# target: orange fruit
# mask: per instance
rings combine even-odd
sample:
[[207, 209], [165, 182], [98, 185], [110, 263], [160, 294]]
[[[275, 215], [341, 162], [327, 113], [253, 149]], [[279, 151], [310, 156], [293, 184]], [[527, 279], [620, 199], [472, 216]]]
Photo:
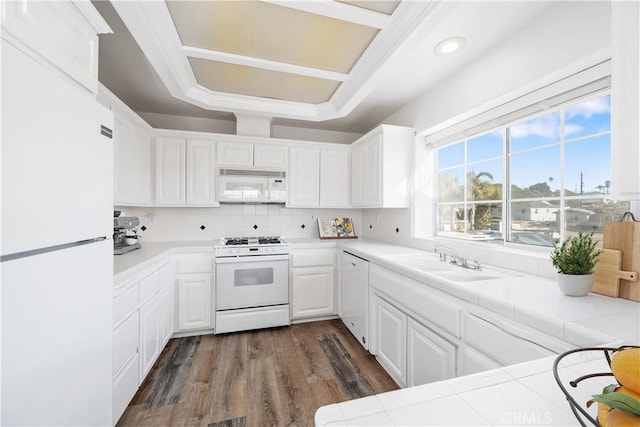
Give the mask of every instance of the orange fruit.
[[603, 403], [599, 402], [598, 403], [597, 420], [599, 425], [605, 427], [603, 426], [607, 426], [608, 422], [609, 412], [609, 406]]
[[[640, 426], [640, 417], [618, 409], [609, 410], [609, 406], [604, 403], [598, 402], [597, 420], [599, 425], [604, 427], [607, 426], [634, 426], [636, 427]], [[625, 394], [640, 402], [640, 394], [634, 392], [623, 387], [618, 387], [613, 391]], [[616, 411], [613, 420], [610, 416]]]
[[[615, 408], [608, 413], [608, 419], [606, 424], [601, 424], [602, 426], [613, 427], [638, 427], [640, 424], [640, 417], [634, 415], [630, 413]], [[599, 417], [598, 419], [599, 423], [600, 421]]]
[[625, 349], [615, 353], [611, 362], [611, 370], [618, 382], [627, 389], [635, 393], [640, 394], [640, 348], [633, 348], [629, 349]]

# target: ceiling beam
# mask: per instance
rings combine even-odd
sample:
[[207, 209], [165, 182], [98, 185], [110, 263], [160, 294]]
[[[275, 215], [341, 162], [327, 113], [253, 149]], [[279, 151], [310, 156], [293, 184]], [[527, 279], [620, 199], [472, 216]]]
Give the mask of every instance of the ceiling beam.
[[314, 0], [308, 1], [292, 0], [262, 0], [262, 1], [276, 5], [332, 18], [365, 26], [373, 28], [383, 29], [387, 27], [392, 16], [386, 14], [330, 0]]
[[187, 56], [197, 58], [263, 69], [273, 71], [299, 75], [322, 79], [342, 82], [347, 79], [348, 74], [321, 69], [280, 62], [276, 61], [212, 50], [187, 46], [183, 46], [183, 51]]

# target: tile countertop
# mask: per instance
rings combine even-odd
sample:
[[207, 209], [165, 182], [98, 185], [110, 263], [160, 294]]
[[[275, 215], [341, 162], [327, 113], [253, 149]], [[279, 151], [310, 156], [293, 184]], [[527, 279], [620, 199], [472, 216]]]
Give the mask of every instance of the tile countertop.
[[[405, 426], [409, 425], [438, 426], [538, 425], [553, 426], [579, 425], [553, 375], [552, 369], [555, 356], [478, 373], [444, 381], [431, 383], [321, 407], [315, 414], [315, 426]], [[615, 383], [614, 377], [601, 377], [584, 380], [573, 390], [567, 383], [585, 374], [610, 371], [602, 353], [589, 352], [589, 354], [572, 355], [563, 360], [559, 366], [558, 373], [562, 383], [577, 403], [585, 405], [592, 395], [600, 392], [604, 386]], [[596, 417], [597, 405], [588, 409], [583, 406], [591, 416]]]
[[[316, 426], [371, 425], [578, 425], [552, 375], [552, 357], [448, 380], [390, 392], [322, 407], [316, 413]], [[303, 238], [286, 238], [291, 250], [330, 247], [347, 250], [372, 262], [474, 304], [572, 343], [579, 347], [640, 343], [640, 303], [593, 294], [583, 297], [567, 297], [560, 293], [554, 280], [486, 266], [485, 271], [498, 271], [501, 278], [465, 283], [448, 281], [433, 274], [408, 266], [402, 262], [402, 257], [434, 255], [422, 250], [367, 239], [327, 240]], [[114, 257], [114, 278], [117, 283], [174, 253], [213, 251], [214, 241], [191, 241], [187, 242], [146, 242], [140, 250]], [[582, 359], [564, 363], [560, 373], [575, 378], [582, 374], [609, 371], [603, 357], [592, 360]], [[592, 394], [600, 392], [603, 386], [612, 383], [612, 379], [606, 377], [591, 381], [588, 387], [579, 387], [573, 396], [580, 403], [587, 401]]]
[[[555, 356], [444, 381], [409, 388], [322, 407], [316, 411], [316, 426], [380, 425], [579, 425], [552, 374], [552, 367]], [[429, 256], [427, 252], [363, 239], [336, 242], [337, 247], [351, 252], [381, 266], [405, 275], [425, 284], [574, 344], [578, 347], [640, 344], [640, 303], [593, 294], [578, 298], [562, 295], [554, 280], [486, 266], [485, 271], [500, 273], [501, 278], [466, 283], [449, 281], [403, 263], [401, 257], [411, 255]], [[606, 361], [600, 354], [593, 361], [593, 353], [565, 362], [560, 372], [561, 378], [574, 379], [584, 374], [609, 371]], [[584, 382], [572, 395], [578, 403], [585, 403], [592, 394], [599, 393], [604, 386], [614, 382], [610, 376]], [[589, 412], [595, 415], [595, 405]]]
[[143, 242], [142, 247], [122, 255], [114, 255], [114, 263], [113, 270], [115, 284], [123, 281], [150, 266], [175, 253], [184, 252], [198, 252], [209, 251], [213, 252], [214, 241], [172, 241], [168, 242]]

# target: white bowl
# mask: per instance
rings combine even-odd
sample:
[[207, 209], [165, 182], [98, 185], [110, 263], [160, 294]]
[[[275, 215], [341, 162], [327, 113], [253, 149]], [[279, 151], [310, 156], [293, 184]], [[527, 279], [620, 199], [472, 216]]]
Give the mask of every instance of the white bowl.
[[137, 243], [138, 241], [139, 240], [135, 237], [125, 237], [125, 239], [124, 240], [127, 245], [133, 245]]

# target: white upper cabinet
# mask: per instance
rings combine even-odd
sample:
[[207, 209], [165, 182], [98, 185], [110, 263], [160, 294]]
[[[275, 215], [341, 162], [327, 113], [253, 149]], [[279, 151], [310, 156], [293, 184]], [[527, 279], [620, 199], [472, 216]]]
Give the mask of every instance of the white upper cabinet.
[[317, 207], [319, 202], [320, 176], [320, 150], [316, 148], [292, 147], [290, 151], [291, 160], [290, 164], [288, 182], [288, 201], [287, 206], [296, 207]]
[[217, 165], [225, 167], [233, 166], [238, 167], [256, 167], [273, 169], [286, 170], [288, 163], [288, 146], [284, 145], [266, 144], [257, 144], [235, 141], [217, 140]]
[[382, 125], [352, 144], [352, 206], [358, 208], [377, 208], [388, 207], [393, 208], [408, 207], [410, 202], [409, 185], [409, 179], [411, 167], [411, 149], [414, 136], [412, 129], [398, 126]]
[[124, 115], [115, 110], [114, 128], [114, 205], [147, 205], [151, 203], [151, 141], [150, 133], [145, 129], [135, 124]]
[[286, 170], [289, 158], [289, 147], [284, 145], [262, 144], [254, 144], [254, 149], [253, 158], [255, 167], [266, 168], [270, 168], [282, 170]]
[[179, 137], [157, 137], [155, 145], [156, 196], [155, 205], [162, 205], [183, 206], [187, 205], [198, 206], [219, 206], [216, 200], [216, 175], [215, 171], [216, 149], [216, 142], [212, 140], [198, 139], [187, 139]]
[[216, 176], [215, 172], [216, 146], [215, 141], [209, 140], [189, 139], [186, 146], [187, 154], [186, 159], [187, 163], [186, 168], [186, 189], [187, 187], [186, 201], [186, 205], [217, 206], [216, 197]]
[[640, 148], [640, 82], [638, 78], [640, 74], [640, 4], [636, 2], [611, 2], [612, 18], [612, 98], [612, 170], [613, 192], [618, 199], [636, 200], [640, 199]]
[[217, 164], [220, 166], [228, 166], [253, 167], [253, 144], [233, 141], [219, 141], [217, 143]]
[[156, 191], [155, 203], [159, 205], [184, 205], [186, 200], [186, 187], [185, 183], [186, 173], [185, 168], [186, 164], [185, 160], [186, 154], [186, 140], [183, 138], [169, 137], [157, 137], [155, 144]]
[[351, 204], [351, 159], [349, 147], [344, 148], [328, 149], [322, 148], [320, 154], [320, 207], [343, 208], [348, 208]]
[[98, 82], [98, 34], [113, 32], [90, 2], [54, 1], [8, 1], [2, 3], [2, 37], [21, 49], [30, 50], [43, 58], [91, 92], [96, 94]]
[[350, 207], [351, 176], [350, 153], [349, 147], [332, 148], [300, 147], [290, 147], [289, 181], [289, 198], [287, 206], [294, 207], [329, 207], [336, 208]]

